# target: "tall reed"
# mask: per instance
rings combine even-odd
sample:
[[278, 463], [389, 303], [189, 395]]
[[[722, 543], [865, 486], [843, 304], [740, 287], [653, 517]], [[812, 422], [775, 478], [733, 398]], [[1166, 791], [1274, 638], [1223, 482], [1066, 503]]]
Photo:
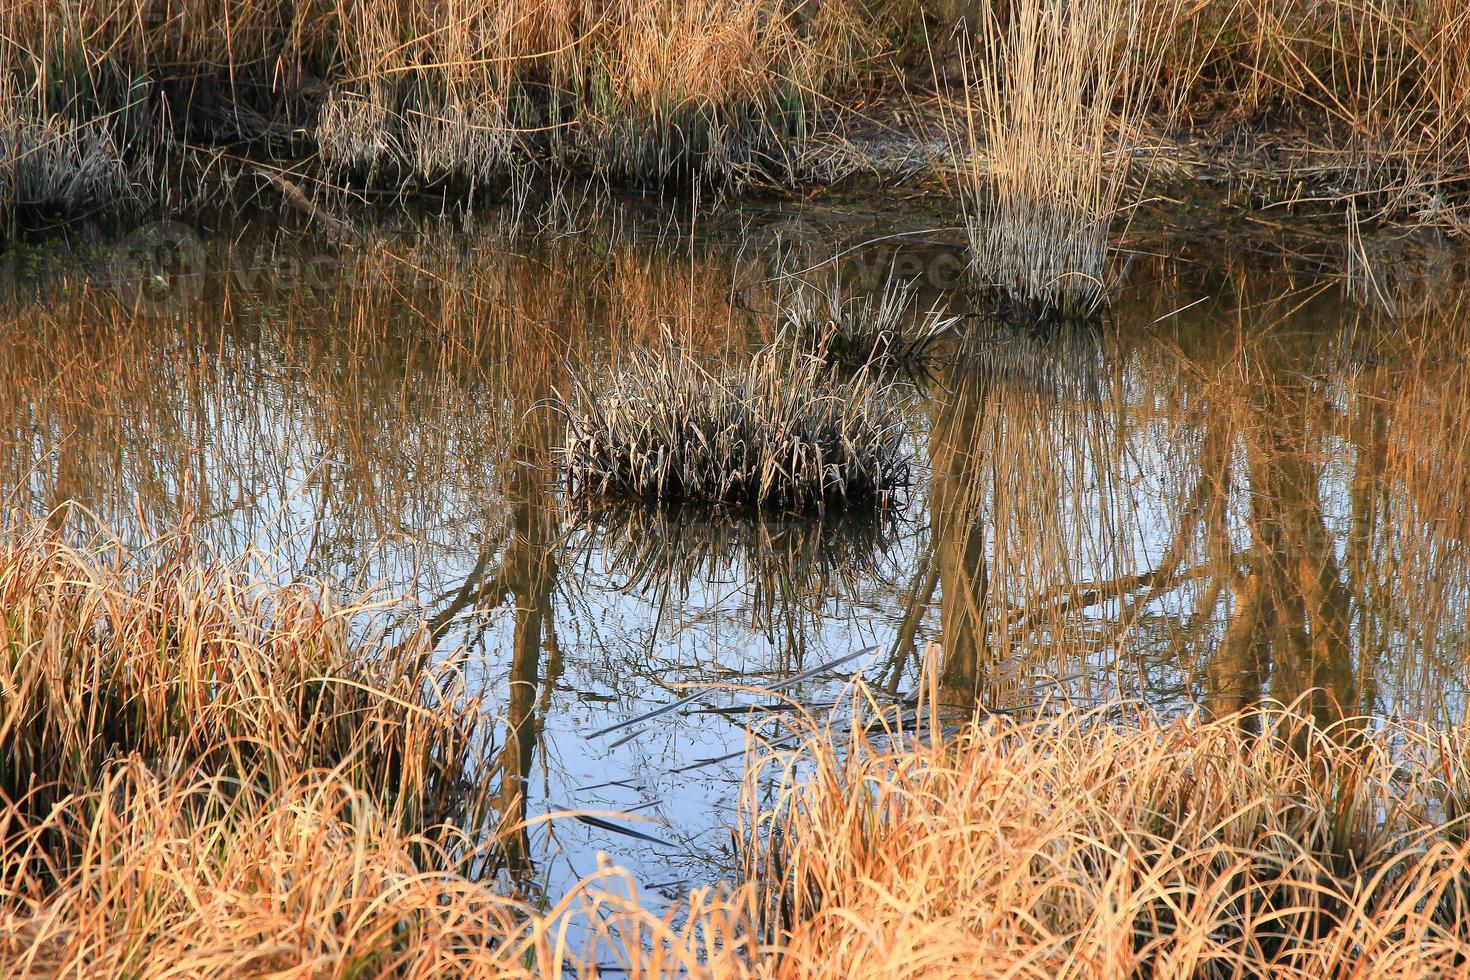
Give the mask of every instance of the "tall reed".
[[1129, 171], [1128, 142], [1146, 104], [1157, 69], [1161, 37], [1172, 21], [1169, 0], [1150, 6], [1122, 0], [1017, 0], [982, 17], [973, 95], [966, 86], [966, 119], [971, 163], [966, 190], [972, 273], [977, 283], [1045, 316], [1087, 317], [1106, 297], [1108, 236]]

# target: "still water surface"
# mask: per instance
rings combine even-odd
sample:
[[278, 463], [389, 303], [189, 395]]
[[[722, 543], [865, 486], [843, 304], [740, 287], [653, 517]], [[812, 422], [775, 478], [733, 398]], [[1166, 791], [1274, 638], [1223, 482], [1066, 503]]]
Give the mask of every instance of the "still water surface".
[[[536, 234], [509, 234], [494, 220], [452, 230], [439, 221], [381, 226], [346, 244], [252, 220], [198, 234], [200, 277], [179, 302], [151, 303], [117, 287], [105, 232], [10, 255], [0, 335], [0, 498], [39, 515], [74, 501], [73, 522], [96, 522], [139, 544], [190, 515], [197, 534], [227, 558], [258, 549], [281, 578], [309, 577], [407, 599], [486, 690], [498, 717], [495, 772], [507, 811], [531, 816], [568, 807], [612, 812], [662, 845], [566, 818], [532, 828], [521, 856], [527, 877], [550, 888], [592, 871], [598, 850], [635, 869], [647, 887], [672, 890], [723, 871], [748, 714], [721, 709], [774, 700], [738, 685], [769, 685], [871, 648], [781, 692], [820, 708], [855, 671], [898, 699], [911, 689], [919, 655], [936, 643], [948, 700], [1019, 711], [1059, 695], [1085, 704], [1123, 694], [1174, 713], [1305, 698], [1309, 708], [1465, 720], [1470, 586], [1470, 327], [1463, 255], [1433, 251], [1428, 265], [1394, 258], [1370, 280], [1336, 274], [1333, 259], [1230, 247], [1170, 258], [1135, 254], [1113, 309], [1095, 329], [1023, 328], [993, 322], [955, 282], [961, 254], [946, 237], [864, 209], [735, 212], [690, 231], [627, 208]], [[546, 405], [567, 378], [670, 335], [715, 363], [773, 339], [771, 275], [841, 252], [846, 285], [878, 289], [891, 270], [924, 278], [924, 299], [966, 316], [961, 332], [926, 373], [893, 378], [911, 426], [917, 478], [899, 510], [878, 519], [741, 518], [565, 500], [556, 463], [562, 422]], [[704, 688], [702, 698], [637, 725], [621, 723]]]

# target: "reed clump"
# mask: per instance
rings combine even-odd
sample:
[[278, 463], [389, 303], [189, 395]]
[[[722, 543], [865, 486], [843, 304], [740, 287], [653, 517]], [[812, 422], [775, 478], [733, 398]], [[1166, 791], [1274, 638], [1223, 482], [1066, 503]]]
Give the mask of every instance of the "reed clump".
[[893, 388], [863, 373], [841, 378], [819, 358], [776, 345], [758, 352], [744, 364], [713, 373], [702, 366], [686, 351], [667, 341], [662, 347], [631, 352], [603, 374], [571, 381], [570, 392], [556, 403], [568, 422], [563, 456], [568, 484], [578, 493], [792, 511], [854, 506], [886, 507], [908, 482], [911, 452]]
[[[752, 833], [765, 836], [752, 854], [752, 875], [775, 883], [764, 899], [788, 975], [935, 976], [1413, 976], [1457, 974], [1470, 962], [1470, 848], [1466, 731], [1364, 719], [1327, 722], [1289, 709], [1265, 707], [1213, 721], [1165, 720], [1115, 703], [1095, 711], [1067, 707], [1040, 717], [980, 716], [956, 729], [935, 712], [918, 731], [893, 719], [854, 725], [848, 734], [810, 730], [802, 748], [771, 757], [784, 771], [780, 792], [747, 804]], [[930, 703], [947, 696], [936, 684]]]
[[641, 907], [626, 872], [606, 867], [545, 907], [517, 899], [497, 878], [500, 835], [525, 830], [498, 824], [490, 796], [486, 706], [450, 662], [435, 658], [428, 631], [414, 621], [395, 638], [378, 626], [390, 604], [366, 600], [338, 605], [320, 588], [278, 586], [262, 568], [220, 563], [181, 540], [161, 541], [158, 553], [127, 555], [115, 545], [78, 549], [56, 532], [18, 519], [0, 552], [0, 958], [6, 977], [295, 975], [380, 977], [585, 975], [602, 962], [636, 962], [669, 976], [751, 954], [738, 907], [703, 891], [688, 897], [696, 932]]
[[828, 360], [855, 368], [871, 366], [877, 369], [921, 369], [936, 355], [939, 343], [953, 332], [960, 317], [946, 314], [937, 306], [921, 314], [917, 310], [918, 281], [890, 278], [878, 294], [848, 293], [837, 274], [820, 283], [800, 281], [784, 301], [778, 318], [779, 328], [787, 332], [794, 342]]
[[1041, 317], [1086, 318], [1096, 311], [1107, 295], [1109, 230], [1118, 211], [1129, 170], [1126, 140], [1139, 119], [1155, 78], [1163, 33], [1173, 25], [1170, 0], [1145, 5], [1119, 0], [1018, 0], [982, 16], [975, 84], [966, 88], [967, 139], [971, 163], [965, 190], [972, 277], [981, 288], [996, 291], [1012, 304]]
[[453, 668], [435, 662], [430, 636], [420, 628], [393, 640], [370, 602], [338, 607], [322, 587], [271, 587], [258, 567], [214, 561], [184, 533], [134, 556], [117, 543], [77, 549], [42, 524], [10, 533], [0, 548], [0, 792], [23, 813], [43, 814], [57, 801], [93, 791], [113, 760], [137, 756], [163, 772], [193, 770], [269, 790], [287, 784], [301, 770], [332, 769], [348, 784], [427, 826], [476, 806], [461, 777], [480, 751], [481, 707]]

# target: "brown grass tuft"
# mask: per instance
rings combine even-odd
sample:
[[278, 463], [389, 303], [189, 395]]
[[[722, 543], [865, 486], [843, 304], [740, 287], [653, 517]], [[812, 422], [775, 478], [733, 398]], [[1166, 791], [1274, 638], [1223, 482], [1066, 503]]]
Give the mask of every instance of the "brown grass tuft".
[[660, 349], [632, 352], [602, 378], [572, 381], [571, 394], [558, 402], [567, 420], [567, 438], [563, 453], [569, 483], [583, 493], [624, 495], [644, 499], [801, 511], [853, 505], [885, 506], [909, 479], [909, 453], [904, 440], [905, 427], [890, 388], [863, 373], [841, 379], [818, 358], [774, 345], [756, 354], [748, 363], [717, 374], [707, 371], [687, 352], [668, 342]]
[[1411, 976], [1456, 974], [1470, 964], [1470, 836], [1467, 831], [1466, 732], [1364, 718], [1327, 725], [1289, 709], [1266, 707], [1214, 721], [1164, 720], [1121, 704], [1090, 711], [1066, 707], [1035, 719], [984, 714], [937, 740], [890, 723], [837, 736], [818, 730], [795, 752], [773, 757], [784, 773], [780, 794], [746, 806], [763, 846], [753, 851], [752, 872], [780, 883], [767, 898], [789, 975], [910, 976]]

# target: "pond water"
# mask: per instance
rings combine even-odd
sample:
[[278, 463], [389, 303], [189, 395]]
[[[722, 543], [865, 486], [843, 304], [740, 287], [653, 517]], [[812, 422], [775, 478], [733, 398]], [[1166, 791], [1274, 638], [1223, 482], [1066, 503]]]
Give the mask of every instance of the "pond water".
[[[958, 239], [923, 216], [858, 204], [814, 208], [743, 207], [680, 222], [625, 204], [514, 233], [496, 215], [464, 226], [437, 219], [387, 221], [347, 243], [248, 217], [226, 227], [80, 233], [9, 255], [0, 324], [0, 499], [40, 515], [70, 501], [135, 544], [190, 517], [199, 536], [225, 557], [260, 548], [282, 578], [310, 577], [408, 599], [486, 691], [497, 715], [495, 771], [507, 809], [593, 809], [662, 843], [569, 819], [536, 825], [524, 841], [524, 871], [549, 890], [591, 870], [603, 850], [659, 892], [725, 871], [748, 715], [724, 709], [774, 700], [751, 689], [811, 673], [779, 693], [820, 709], [855, 672], [895, 699], [910, 693], [925, 648], [937, 649], [946, 699], [1021, 711], [1050, 696], [1088, 704], [1121, 694], [1172, 712], [1304, 699], [1308, 708], [1465, 721], [1470, 585], [1470, 314], [1463, 253], [1396, 242], [1343, 259], [1277, 242], [1134, 245], [1114, 304], [1100, 325], [1068, 329], [998, 323], [961, 285]], [[914, 483], [895, 512], [876, 519], [744, 518], [565, 500], [555, 454], [564, 427], [546, 403], [568, 379], [669, 335], [713, 363], [772, 340], [773, 274], [833, 257], [849, 289], [879, 289], [889, 274], [920, 277], [924, 300], [965, 316], [960, 332], [923, 374], [894, 375], [917, 463]], [[119, 274], [116, 246], [156, 240], [182, 246], [182, 277], [157, 288]], [[636, 725], [625, 722], [697, 692], [689, 703]]]

